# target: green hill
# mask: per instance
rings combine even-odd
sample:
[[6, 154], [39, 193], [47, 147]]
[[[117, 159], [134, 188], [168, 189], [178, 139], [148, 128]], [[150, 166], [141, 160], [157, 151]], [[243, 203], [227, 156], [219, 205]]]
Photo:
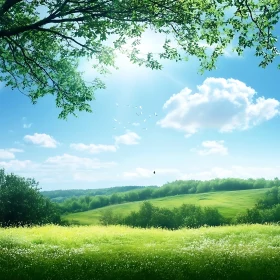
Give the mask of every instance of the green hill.
[[[156, 206], [161, 207], [171, 208], [177, 207], [183, 204], [194, 204], [202, 206], [207, 206], [216, 207], [225, 217], [230, 218], [234, 217], [237, 213], [244, 212], [248, 208], [253, 207], [257, 200], [263, 196], [269, 189], [264, 189], [243, 190], [237, 191], [227, 191], [193, 194], [170, 196], [161, 198], [148, 200]], [[111, 208], [115, 214], [126, 215], [133, 211], [138, 211], [142, 200], [137, 202], [135, 202], [113, 205], [93, 210], [65, 215], [62, 218], [74, 223], [85, 225], [99, 225], [99, 219], [103, 212]]]

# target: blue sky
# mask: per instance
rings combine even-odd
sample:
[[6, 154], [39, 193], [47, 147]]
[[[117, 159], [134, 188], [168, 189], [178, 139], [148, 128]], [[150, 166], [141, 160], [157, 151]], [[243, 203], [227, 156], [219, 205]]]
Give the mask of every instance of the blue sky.
[[[119, 68], [104, 78], [107, 88], [96, 92], [95, 99], [91, 104], [94, 113], [78, 112], [78, 118], [70, 116], [67, 121], [58, 119], [59, 110], [55, 106], [54, 97], [48, 96], [39, 99], [37, 105], [32, 105], [29, 99], [16, 90], [13, 91], [0, 85], [0, 167], [5, 168], [6, 172], [34, 178], [40, 182], [40, 187], [44, 190], [84, 188], [97, 188], [132, 185], [159, 185], [178, 179], [206, 179], [231, 177], [248, 178], [273, 178], [280, 175], [280, 140], [279, 117], [280, 108], [279, 79], [279, 71], [275, 63], [264, 69], [258, 67], [259, 59], [254, 56], [252, 51], [247, 51], [243, 57], [238, 57], [228, 49], [219, 61], [217, 69], [202, 75], [198, 74], [198, 62], [194, 59], [180, 63], [163, 61], [164, 69], [158, 71], [132, 65], [120, 55], [118, 59]], [[162, 38], [157, 38], [148, 33], [141, 48], [143, 52], [148, 50], [157, 51]], [[90, 62], [82, 61], [80, 66], [86, 80], [94, 79], [96, 73], [91, 67]]]

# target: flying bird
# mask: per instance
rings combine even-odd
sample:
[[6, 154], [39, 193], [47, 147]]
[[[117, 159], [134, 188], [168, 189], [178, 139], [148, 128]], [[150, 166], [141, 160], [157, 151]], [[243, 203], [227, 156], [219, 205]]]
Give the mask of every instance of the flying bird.
[[115, 122], [118, 122], [116, 121], [118, 120], [114, 119]]
[[155, 115], [156, 116], [158, 116], [156, 112]]
[[155, 170], [153, 173], [155, 174]]
[[142, 111], [142, 106], [140, 106], [139, 107]]

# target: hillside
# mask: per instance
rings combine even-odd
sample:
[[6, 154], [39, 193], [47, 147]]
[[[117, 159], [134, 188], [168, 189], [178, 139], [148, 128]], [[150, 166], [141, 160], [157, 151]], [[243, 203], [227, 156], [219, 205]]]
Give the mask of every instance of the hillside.
[[[228, 191], [213, 192], [197, 194], [178, 195], [148, 200], [156, 206], [170, 208], [177, 207], [184, 203], [189, 204], [194, 204], [202, 206], [207, 206], [216, 207], [225, 217], [232, 218], [238, 213], [243, 212], [248, 208], [253, 207], [257, 200], [263, 196], [269, 189], [256, 189], [252, 190]], [[83, 225], [98, 225], [100, 216], [108, 209], [112, 209], [115, 214], [126, 215], [133, 211], [137, 211], [142, 201], [135, 202], [113, 205], [88, 211], [64, 215], [63, 218], [71, 222]]]

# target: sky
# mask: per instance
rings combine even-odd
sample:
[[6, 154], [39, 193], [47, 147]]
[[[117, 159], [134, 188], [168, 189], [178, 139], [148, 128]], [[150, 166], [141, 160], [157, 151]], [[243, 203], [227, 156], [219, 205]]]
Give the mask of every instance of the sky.
[[[121, 56], [117, 60], [119, 70], [114, 70], [104, 78], [106, 89], [96, 91], [94, 100], [90, 104], [94, 113], [78, 112], [78, 119], [70, 115], [67, 120], [58, 119], [60, 110], [56, 108], [54, 97], [48, 96], [39, 99], [37, 105], [32, 105], [29, 99], [18, 91], [0, 85], [0, 168], [4, 168], [5, 172], [36, 179], [43, 190], [106, 188], [117, 186], [132, 186], [160, 185], [177, 180], [187, 180], [191, 179], [204, 180], [233, 177], [240, 178], [261, 178], [272, 179], [280, 176], [280, 135], [279, 116], [280, 110], [279, 71], [275, 62], [264, 69], [257, 67], [260, 61], [250, 49], [240, 58], [228, 48], [219, 60], [215, 71], [198, 74], [199, 67], [197, 59], [191, 59], [187, 62], [163, 61], [163, 70], [153, 70], [131, 64], [128, 60]], [[164, 39], [161, 35], [146, 34], [140, 51], [158, 51]], [[84, 77], [87, 81], [95, 79], [96, 74], [89, 61], [82, 60], [79, 69], [84, 71]]]

